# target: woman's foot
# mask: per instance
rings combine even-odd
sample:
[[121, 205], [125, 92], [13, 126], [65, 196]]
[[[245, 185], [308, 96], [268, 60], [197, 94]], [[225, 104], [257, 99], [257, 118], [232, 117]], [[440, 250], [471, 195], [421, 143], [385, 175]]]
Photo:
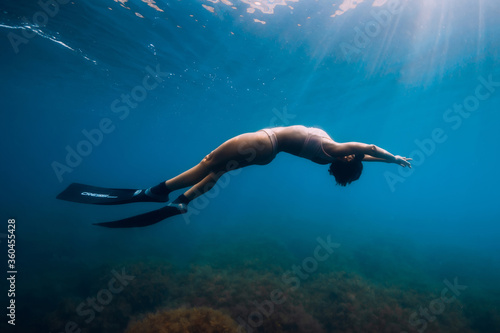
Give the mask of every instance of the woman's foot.
[[159, 202], [167, 202], [169, 198], [168, 192], [167, 194], [157, 194], [154, 192], [153, 191], [151, 187], [143, 191], [145, 195], [151, 199], [153, 199], [150, 201]]
[[176, 210], [176, 212], [172, 211], [172, 216], [179, 214], [183, 214], [187, 212], [188, 209], [187, 204], [181, 203], [176, 203], [172, 202], [167, 205], [167, 207], [171, 207]]
[[181, 214], [186, 213], [188, 209], [188, 205], [191, 200], [187, 198], [184, 194], [181, 194], [180, 196], [176, 198], [173, 202], [168, 204], [167, 206], [176, 208], [179, 212], [179, 214]]
[[155, 186], [149, 188], [144, 191], [144, 194], [150, 198], [154, 200], [151, 201], [160, 202], [166, 202], [168, 201], [169, 193], [172, 191], [165, 185], [165, 181]]

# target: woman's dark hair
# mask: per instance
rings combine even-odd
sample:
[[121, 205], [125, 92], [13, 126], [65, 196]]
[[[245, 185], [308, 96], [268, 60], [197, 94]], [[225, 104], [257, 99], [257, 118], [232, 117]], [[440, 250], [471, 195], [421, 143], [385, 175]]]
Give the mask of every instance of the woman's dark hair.
[[342, 160], [341, 159], [337, 160], [337, 159], [332, 162], [329, 169], [329, 173], [334, 176], [338, 186], [345, 186], [358, 179], [362, 173], [363, 167], [362, 161], [364, 157], [364, 154], [356, 154], [354, 159], [350, 161]]

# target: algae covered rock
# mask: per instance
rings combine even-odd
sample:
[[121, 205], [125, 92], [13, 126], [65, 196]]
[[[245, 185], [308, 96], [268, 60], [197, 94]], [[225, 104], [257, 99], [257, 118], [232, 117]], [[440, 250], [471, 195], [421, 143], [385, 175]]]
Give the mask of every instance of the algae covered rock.
[[189, 309], [183, 308], [172, 310], [165, 310], [149, 314], [142, 319], [130, 323], [125, 333], [196, 333], [200, 332], [209, 333], [233, 333], [237, 332], [237, 323], [227, 315], [220, 311], [205, 307], [200, 308], [191, 308]]

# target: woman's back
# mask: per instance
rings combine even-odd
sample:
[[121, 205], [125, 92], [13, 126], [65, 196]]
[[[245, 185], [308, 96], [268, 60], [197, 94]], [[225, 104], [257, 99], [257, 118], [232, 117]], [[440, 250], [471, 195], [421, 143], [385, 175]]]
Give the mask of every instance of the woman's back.
[[334, 140], [324, 131], [318, 128], [307, 127], [300, 125], [294, 125], [296, 126], [282, 127], [272, 128], [277, 137], [278, 145], [278, 151], [283, 151], [298, 156], [306, 158], [321, 164], [325, 164], [331, 161], [331, 156], [325, 153], [322, 144], [323, 140], [326, 139], [330, 141]]

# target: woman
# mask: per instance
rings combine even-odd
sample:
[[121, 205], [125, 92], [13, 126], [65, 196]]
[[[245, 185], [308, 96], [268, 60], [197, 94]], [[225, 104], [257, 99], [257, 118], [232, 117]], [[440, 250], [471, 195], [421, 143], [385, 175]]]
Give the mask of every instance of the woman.
[[319, 164], [330, 164], [329, 173], [334, 176], [338, 185], [345, 186], [360, 177], [363, 168], [362, 161], [375, 161], [399, 164], [403, 167], [411, 167], [410, 158], [395, 156], [385, 150], [374, 145], [356, 142], [339, 143], [334, 141], [326, 132], [318, 128], [298, 126], [268, 128], [251, 133], [242, 134], [228, 140], [202, 159], [199, 164], [179, 175], [146, 190], [127, 190], [98, 188], [79, 184], [73, 184], [57, 197], [65, 200], [96, 204], [118, 204], [149, 201], [158, 202], [167, 202], [170, 192], [192, 186], [187, 191], [165, 207], [161, 209], [134, 217], [112, 222], [98, 223], [98, 225], [110, 227], [132, 227], [150, 225], [171, 216], [186, 213], [189, 202], [209, 191], [223, 174], [229, 171], [252, 165], [265, 165], [271, 162], [279, 152], [284, 152], [307, 159]]

